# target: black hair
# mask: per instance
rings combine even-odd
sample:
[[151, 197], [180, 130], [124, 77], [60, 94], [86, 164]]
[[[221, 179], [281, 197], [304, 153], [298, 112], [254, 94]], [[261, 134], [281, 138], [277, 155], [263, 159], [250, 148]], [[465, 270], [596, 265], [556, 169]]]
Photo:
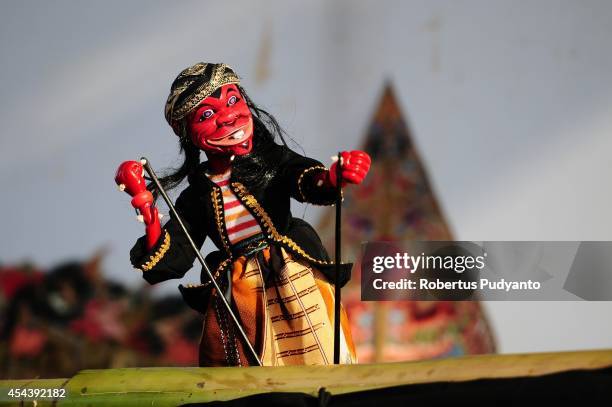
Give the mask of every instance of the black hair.
[[[233, 176], [248, 186], [259, 186], [268, 182], [274, 176], [274, 167], [264, 160], [261, 153], [267, 148], [279, 142], [287, 146], [285, 138], [286, 134], [273, 115], [255, 104], [242, 87], [237, 85], [240, 92], [252, 114], [253, 120], [253, 151], [246, 155], [236, 157], [232, 164]], [[179, 167], [167, 170], [159, 179], [161, 185], [165, 191], [172, 190], [181, 184], [184, 179], [194, 173], [200, 167], [200, 149], [194, 145], [188, 132], [186, 118], [180, 123], [179, 152], [183, 157], [183, 162]], [[157, 200], [159, 192], [152, 181], [147, 187]]]

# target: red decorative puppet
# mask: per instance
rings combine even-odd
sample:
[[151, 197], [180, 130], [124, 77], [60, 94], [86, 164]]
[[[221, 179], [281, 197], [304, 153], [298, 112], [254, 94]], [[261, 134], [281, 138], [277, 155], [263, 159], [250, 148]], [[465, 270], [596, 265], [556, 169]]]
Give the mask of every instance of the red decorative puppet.
[[[178, 137], [185, 158], [181, 168], [159, 179], [164, 189], [176, 187], [187, 177], [189, 184], [176, 200], [175, 208], [198, 248], [208, 236], [219, 249], [206, 256], [206, 261], [264, 366], [300, 364], [331, 364], [333, 360], [334, 266], [314, 229], [302, 219], [291, 217], [290, 198], [319, 205], [333, 205], [336, 195], [336, 162], [328, 169], [316, 160], [299, 155], [287, 147], [276, 120], [250, 100], [233, 70], [225, 64], [197, 63], [181, 72], [173, 83], [165, 108], [166, 119]], [[131, 260], [134, 266], [142, 270], [144, 279], [152, 284], [174, 278], [181, 278], [192, 266], [196, 257], [174, 216], [161, 227], [153, 195], [145, 184], [143, 167], [137, 161], [121, 163], [115, 181], [133, 197], [132, 204], [139, 211], [146, 226], [146, 235], [139, 239], [131, 252]], [[204, 315], [204, 325], [200, 348], [200, 366], [246, 366], [256, 364], [231, 320], [206, 274], [202, 273], [200, 285], [178, 286], [186, 303]], [[360, 184], [369, 170], [370, 158], [364, 151], [342, 152], [341, 172], [343, 183]], [[346, 316], [342, 311], [340, 363], [354, 363], [356, 359]], [[341, 284], [345, 284], [350, 276], [350, 265], [342, 265]], [[208, 161], [200, 162], [200, 151], [205, 153]]]

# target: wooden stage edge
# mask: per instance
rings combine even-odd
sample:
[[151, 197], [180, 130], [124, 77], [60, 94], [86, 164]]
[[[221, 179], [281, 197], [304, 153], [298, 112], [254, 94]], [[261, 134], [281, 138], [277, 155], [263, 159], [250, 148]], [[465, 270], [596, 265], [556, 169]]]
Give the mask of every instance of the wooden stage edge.
[[32, 405], [31, 401], [20, 404], [20, 400], [7, 398], [7, 389], [50, 388], [65, 388], [67, 397], [62, 399], [39, 399], [36, 405], [100, 405], [114, 403], [129, 406], [152, 405], [159, 406], [232, 399], [260, 393], [275, 392], [296, 392], [317, 395], [319, 389], [323, 387], [332, 394], [339, 394], [404, 385], [440, 382], [457, 382], [488, 378], [508, 378], [537, 376], [573, 370], [590, 370], [612, 367], [612, 349], [599, 350], [522, 354], [469, 356], [426, 361], [352, 365], [230, 368], [133, 368], [98, 370], [84, 370], [71, 378], [57, 379], [9, 380], [0, 381], [0, 405]]

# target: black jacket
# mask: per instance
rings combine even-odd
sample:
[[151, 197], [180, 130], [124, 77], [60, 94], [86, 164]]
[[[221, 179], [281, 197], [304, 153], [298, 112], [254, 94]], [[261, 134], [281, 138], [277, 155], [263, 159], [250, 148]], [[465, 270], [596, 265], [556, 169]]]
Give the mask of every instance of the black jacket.
[[[292, 217], [290, 210], [290, 198], [319, 205], [332, 205], [335, 201], [336, 192], [334, 188], [316, 185], [315, 177], [319, 173], [327, 170], [320, 162], [297, 154], [285, 146], [270, 144], [257, 153], [274, 169], [266, 175], [267, 182], [245, 184], [232, 173], [230, 188], [258, 222], [270, 245], [283, 247], [295, 257], [307, 261], [324, 274], [332, 284], [334, 280], [334, 266], [319, 237], [311, 225], [301, 219]], [[176, 209], [199, 249], [206, 237], [210, 237], [219, 250], [206, 255], [206, 260], [216, 279], [223, 278], [227, 274], [222, 272], [233, 260], [231, 245], [225, 228], [221, 188], [212, 182], [205, 174], [207, 163], [203, 163], [188, 179], [189, 185], [179, 196], [175, 204]], [[152, 284], [174, 278], [181, 278], [193, 265], [196, 256], [173, 215], [165, 225], [158, 243], [150, 252], [146, 248], [146, 240], [143, 235], [130, 252], [132, 264], [143, 271], [143, 277]], [[208, 295], [211, 286], [206, 275], [202, 270], [200, 286], [179, 287], [187, 303], [202, 312], [203, 295]], [[350, 264], [342, 264], [341, 286], [350, 279]]]

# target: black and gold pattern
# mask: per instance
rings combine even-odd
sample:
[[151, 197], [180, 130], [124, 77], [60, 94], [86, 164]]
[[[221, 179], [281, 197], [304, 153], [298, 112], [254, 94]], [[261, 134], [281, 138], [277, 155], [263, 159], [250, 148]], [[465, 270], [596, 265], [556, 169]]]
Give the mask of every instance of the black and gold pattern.
[[311, 167], [305, 169], [300, 175], [297, 182], [298, 186], [298, 190], [303, 201], [305, 202], [308, 200], [303, 190], [302, 184], [305, 176], [310, 173], [312, 172], [323, 171], [327, 171], [327, 169], [323, 166], [317, 166], [319, 165]]
[[287, 236], [280, 234], [266, 212], [259, 204], [253, 195], [248, 193], [244, 185], [238, 182], [233, 182], [231, 185], [239, 200], [249, 208], [259, 222], [262, 229], [266, 231], [268, 238], [278, 243], [285, 245], [302, 257], [318, 265], [331, 265], [333, 262], [314, 258], [310, 255], [301, 247], [297, 243]]
[[164, 256], [170, 247], [170, 234], [165, 230], [164, 239], [161, 245], [157, 251], [148, 258], [150, 259], [139, 267], [143, 271], [147, 271], [151, 269], [159, 263], [159, 262]]
[[211, 200], [214, 208], [215, 216], [215, 221], [216, 227], [227, 255], [231, 258], [231, 250], [230, 246], [229, 237], [226, 229], [224, 220], [225, 218], [223, 206], [223, 201], [221, 189], [217, 186], [212, 188], [211, 196]]
[[[303, 260], [315, 267], [330, 281], [335, 281], [335, 263], [329, 256], [314, 229], [306, 222], [290, 214], [290, 198], [315, 204], [333, 204], [336, 199], [337, 189], [326, 185], [318, 185], [319, 173], [327, 169], [317, 160], [299, 155], [285, 146], [273, 144], [266, 148], [262, 155], [268, 162], [279, 163], [271, 181], [264, 184], [251, 184], [237, 176], [232, 176], [229, 187], [239, 200], [258, 222], [263, 232], [262, 243], [239, 251], [229, 241], [224, 221], [221, 189], [205, 175], [207, 170], [206, 163], [189, 177], [189, 185], [178, 197], [175, 206], [197, 247], [201, 247], [206, 238], [210, 238], [218, 250], [207, 254], [206, 259], [217, 283], [226, 278], [230, 264], [241, 256], [250, 258], [260, 252], [261, 248], [269, 246], [275, 253], [282, 247], [296, 259]], [[172, 216], [163, 228], [171, 234], [172, 244], [168, 251], [143, 277], [152, 284], [174, 278], [181, 278], [192, 268], [196, 257], [176, 220]], [[206, 312], [206, 298], [210, 295], [211, 285], [207, 275], [200, 273], [200, 284], [180, 288], [187, 304], [202, 313]], [[133, 265], [142, 265], [155, 250], [147, 250], [144, 235], [130, 252]], [[340, 287], [350, 279], [351, 265], [343, 262], [340, 266]]]
[[239, 84], [240, 80], [231, 67], [225, 64], [219, 63], [205, 63], [201, 62], [193, 65], [182, 71], [173, 82], [165, 107], [165, 116], [167, 121], [179, 135], [178, 127], [174, 125], [184, 118], [203, 100], [220, 87], [227, 84]]

